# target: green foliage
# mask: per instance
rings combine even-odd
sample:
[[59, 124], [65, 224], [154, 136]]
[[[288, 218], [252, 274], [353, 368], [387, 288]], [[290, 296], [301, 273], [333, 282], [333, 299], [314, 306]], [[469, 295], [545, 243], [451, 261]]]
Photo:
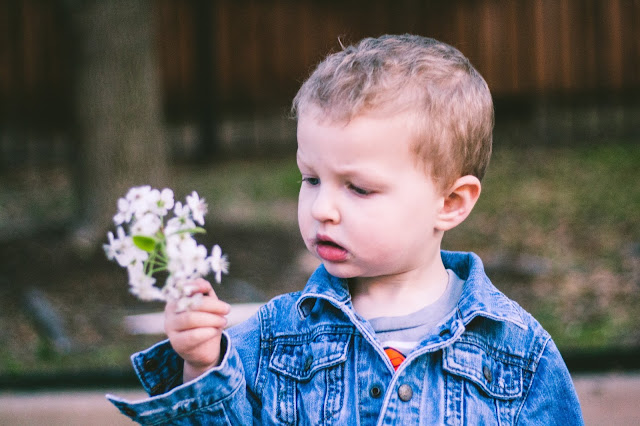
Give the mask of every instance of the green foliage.
[[479, 249], [495, 246], [513, 250], [527, 249], [538, 254], [557, 255], [568, 246], [584, 255], [603, 255], [621, 240], [640, 241], [640, 208], [640, 167], [640, 148], [626, 144], [625, 146], [588, 147], [579, 149], [556, 149], [540, 148], [521, 150], [512, 148], [497, 150], [483, 184], [483, 192], [476, 207], [467, 221], [449, 235], [453, 241], [470, 238]]
[[225, 163], [194, 171], [190, 169], [179, 171], [179, 177], [175, 186], [176, 193], [185, 192], [190, 188], [197, 188], [200, 194], [214, 210], [219, 205], [239, 199], [247, 200], [258, 203], [284, 199], [297, 199], [300, 181], [300, 174], [297, 168], [295, 157], [283, 159], [255, 160], [241, 160]]
[[547, 269], [525, 279], [512, 276], [494, 280], [498, 286], [535, 315], [552, 334], [560, 347], [577, 348], [636, 345], [638, 334], [635, 330], [640, 322], [640, 311], [634, 307], [640, 303], [640, 284], [636, 278], [640, 272], [640, 255], [634, 247], [640, 247], [640, 147], [633, 145], [604, 145], [573, 148], [557, 148], [539, 147], [526, 149], [500, 148], [495, 153], [483, 185], [483, 192], [477, 205], [466, 222], [445, 235], [444, 248], [477, 251], [483, 258], [492, 259], [507, 254], [511, 259], [536, 258], [550, 267]]
[[134, 235], [132, 238], [134, 245], [140, 249], [148, 253], [153, 253], [158, 243], [154, 238], [146, 236], [140, 235]]

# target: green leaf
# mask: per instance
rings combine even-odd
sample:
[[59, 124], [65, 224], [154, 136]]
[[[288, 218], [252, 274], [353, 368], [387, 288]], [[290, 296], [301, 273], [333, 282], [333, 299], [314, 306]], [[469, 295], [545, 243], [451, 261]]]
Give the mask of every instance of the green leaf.
[[135, 246], [151, 254], [155, 249], [157, 242], [154, 238], [146, 236], [138, 235], [134, 235], [132, 238]]
[[205, 228], [195, 226], [197, 227], [193, 228], [185, 229], [178, 231], [175, 232], [171, 235], [177, 235], [186, 233], [193, 234], [197, 234], [195, 233], [201, 234], [205, 234], [206, 232]]

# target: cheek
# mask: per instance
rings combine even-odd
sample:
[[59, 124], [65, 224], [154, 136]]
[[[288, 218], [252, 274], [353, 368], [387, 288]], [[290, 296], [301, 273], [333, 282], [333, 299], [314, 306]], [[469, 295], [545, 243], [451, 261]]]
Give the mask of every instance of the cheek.
[[302, 192], [301, 192], [299, 196], [298, 202], [297, 215], [299, 228], [301, 232], [303, 237], [305, 236], [305, 230], [308, 230], [309, 225], [311, 218], [309, 208], [309, 204]]
[[384, 252], [390, 249], [394, 251], [398, 250], [397, 246], [401, 246], [412, 240], [416, 233], [420, 231], [420, 227], [417, 222], [422, 222], [420, 214], [406, 207], [400, 208], [392, 203], [378, 205], [367, 213], [361, 210], [354, 210], [355, 215], [351, 217], [350, 224], [350, 229], [361, 238], [364, 243], [373, 251], [378, 252]]
[[301, 189], [298, 196], [298, 206], [297, 204], [298, 210], [298, 217], [299, 219], [302, 213], [306, 208], [307, 204], [305, 192]]

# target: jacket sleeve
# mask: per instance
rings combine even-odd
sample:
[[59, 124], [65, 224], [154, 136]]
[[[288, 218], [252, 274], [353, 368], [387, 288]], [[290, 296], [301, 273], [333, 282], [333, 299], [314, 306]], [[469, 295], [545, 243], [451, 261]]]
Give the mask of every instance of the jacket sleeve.
[[516, 422], [519, 425], [584, 425], [581, 409], [571, 376], [561, 355], [553, 340], [549, 340], [540, 359], [527, 395], [522, 406]]
[[[259, 412], [258, 401], [248, 386], [243, 361], [234, 345], [229, 333], [225, 331], [222, 338], [223, 345], [222, 350], [224, 354], [221, 364], [195, 379], [186, 383], [182, 383], [183, 361], [172, 348], [168, 340], [161, 342], [146, 350], [132, 355], [132, 362], [137, 375], [150, 397], [137, 401], [129, 401], [113, 395], [106, 396], [124, 415], [141, 424], [217, 424], [224, 425], [253, 424], [254, 412]], [[248, 359], [250, 368], [257, 363]], [[248, 336], [244, 336], [244, 343], [252, 339]], [[254, 347], [259, 347], [259, 342], [255, 342]], [[259, 334], [254, 331], [248, 335]]]

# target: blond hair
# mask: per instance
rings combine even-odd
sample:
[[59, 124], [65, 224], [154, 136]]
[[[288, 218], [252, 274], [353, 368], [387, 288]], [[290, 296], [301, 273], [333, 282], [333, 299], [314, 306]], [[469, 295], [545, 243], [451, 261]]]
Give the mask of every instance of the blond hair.
[[292, 111], [295, 117], [316, 111], [317, 119], [347, 123], [358, 115], [379, 114], [383, 117], [403, 113], [408, 114], [414, 138], [412, 150], [428, 169], [432, 177], [442, 188], [446, 188], [460, 176], [473, 175], [482, 180], [490, 158], [494, 117], [492, 99], [486, 82], [460, 51], [446, 44], [430, 38], [412, 35], [387, 35], [377, 38], [367, 38], [336, 53], [331, 54], [319, 64], [309, 78], [304, 82], [293, 101]]

